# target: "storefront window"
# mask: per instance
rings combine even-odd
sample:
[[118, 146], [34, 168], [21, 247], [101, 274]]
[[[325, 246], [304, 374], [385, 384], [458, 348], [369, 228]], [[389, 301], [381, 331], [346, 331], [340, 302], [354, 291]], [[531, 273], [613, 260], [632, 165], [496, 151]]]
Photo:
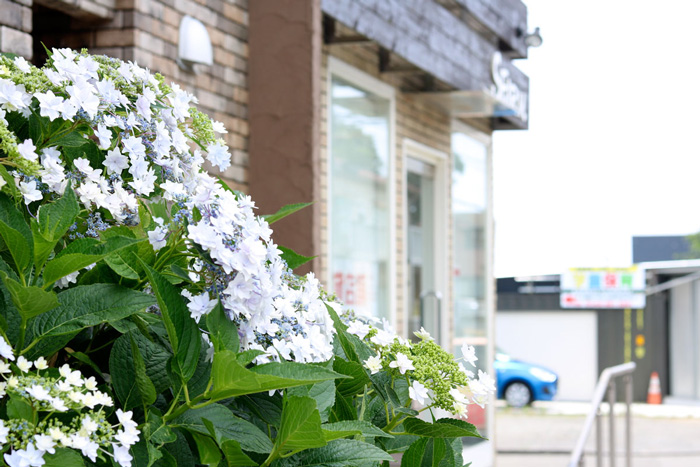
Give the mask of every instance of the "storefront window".
[[453, 163], [452, 180], [452, 202], [454, 246], [454, 322], [455, 352], [459, 356], [459, 347], [465, 343], [476, 346], [479, 361], [486, 363], [487, 325], [488, 320], [487, 303], [487, 262], [486, 245], [488, 194], [488, 146], [463, 132], [453, 132], [452, 137]]
[[330, 265], [332, 289], [348, 307], [365, 316], [390, 317], [390, 188], [389, 184], [390, 136], [390, 118], [391, 100], [374, 94], [337, 77], [331, 79], [330, 130]]

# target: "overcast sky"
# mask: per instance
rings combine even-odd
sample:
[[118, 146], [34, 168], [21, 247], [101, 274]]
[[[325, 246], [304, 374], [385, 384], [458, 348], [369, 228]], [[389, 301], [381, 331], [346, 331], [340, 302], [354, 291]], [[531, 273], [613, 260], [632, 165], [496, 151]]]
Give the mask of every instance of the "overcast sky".
[[700, 1], [690, 0], [598, 0], [576, 1], [527, 0], [530, 29], [539, 26], [545, 43], [538, 49], [530, 49], [529, 58], [517, 63], [530, 78], [530, 128], [526, 131], [499, 131], [494, 135], [494, 204], [496, 225], [495, 274], [499, 276], [559, 273], [571, 267], [628, 266], [631, 262], [631, 236], [636, 235], [683, 235], [700, 230], [700, 10]]

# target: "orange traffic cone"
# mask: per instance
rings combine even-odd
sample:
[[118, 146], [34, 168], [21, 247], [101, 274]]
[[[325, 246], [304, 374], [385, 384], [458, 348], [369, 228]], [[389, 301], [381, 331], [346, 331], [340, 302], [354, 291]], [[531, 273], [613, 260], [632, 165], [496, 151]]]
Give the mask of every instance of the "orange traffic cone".
[[647, 401], [648, 404], [661, 404], [662, 398], [659, 376], [655, 370], [651, 375], [648, 392]]

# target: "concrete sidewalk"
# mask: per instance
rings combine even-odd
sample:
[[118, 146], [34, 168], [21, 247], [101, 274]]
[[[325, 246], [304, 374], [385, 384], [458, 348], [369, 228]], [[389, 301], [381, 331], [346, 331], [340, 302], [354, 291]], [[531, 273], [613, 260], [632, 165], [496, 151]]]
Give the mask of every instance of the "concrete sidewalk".
[[[585, 403], [553, 402], [539, 402], [528, 408], [514, 409], [506, 407], [499, 401], [496, 410], [496, 424], [493, 439], [496, 449], [496, 467], [535, 467], [566, 466], [583, 426], [591, 404]], [[660, 405], [632, 404], [632, 464], [636, 467], [700, 467], [700, 406], [665, 404]], [[624, 405], [618, 404], [615, 408], [616, 465], [624, 465], [625, 429], [624, 420]], [[586, 466], [596, 465], [595, 428], [588, 439], [585, 451]], [[608, 416], [603, 419], [603, 439], [604, 465], [608, 465], [609, 449], [608, 444]]]

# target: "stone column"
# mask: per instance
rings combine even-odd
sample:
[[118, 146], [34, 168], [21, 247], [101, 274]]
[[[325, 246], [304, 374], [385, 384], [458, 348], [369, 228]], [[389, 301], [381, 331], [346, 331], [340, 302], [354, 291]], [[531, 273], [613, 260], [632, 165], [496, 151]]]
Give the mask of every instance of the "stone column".
[[[250, 148], [250, 192], [259, 207], [259, 213], [272, 213], [285, 204], [316, 201], [313, 205], [286, 218], [273, 225], [275, 242], [306, 256], [320, 256], [320, 176], [319, 161], [320, 145], [321, 53], [322, 41], [320, 0], [257, 0], [249, 2], [250, 28], [249, 88]], [[318, 269], [318, 264], [309, 263], [310, 267], [298, 268], [297, 273]]]

